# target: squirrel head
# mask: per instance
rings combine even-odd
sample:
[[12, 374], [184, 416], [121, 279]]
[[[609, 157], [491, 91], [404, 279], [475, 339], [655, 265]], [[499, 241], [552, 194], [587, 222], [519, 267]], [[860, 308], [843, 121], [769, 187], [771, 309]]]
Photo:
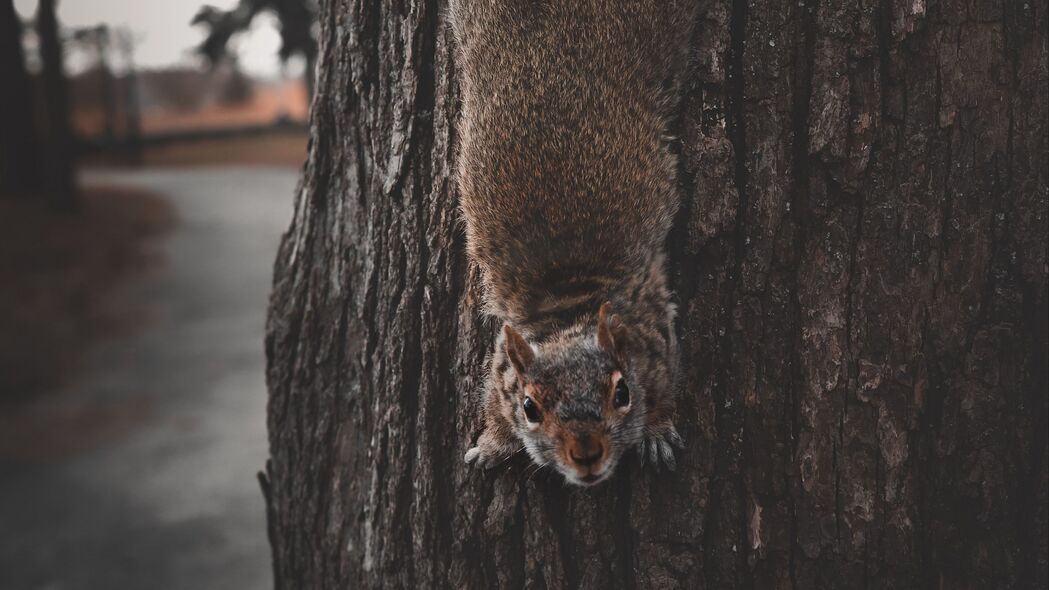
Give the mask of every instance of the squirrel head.
[[513, 368], [510, 404], [505, 409], [518, 437], [537, 465], [553, 465], [570, 483], [587, 486], [596, 484], [610, 477], [625, 451], [635, 446], [642, 439], [646, 412], [646, 388], [650, 383], [638, 368], [652, 363], [632, 362], [629, 341], [629, 330], [605, 303], [600, 309], [595, 322], [558, 334], [538, 345], [531, 344], [508, 324], [504, 328], [505, 352]]

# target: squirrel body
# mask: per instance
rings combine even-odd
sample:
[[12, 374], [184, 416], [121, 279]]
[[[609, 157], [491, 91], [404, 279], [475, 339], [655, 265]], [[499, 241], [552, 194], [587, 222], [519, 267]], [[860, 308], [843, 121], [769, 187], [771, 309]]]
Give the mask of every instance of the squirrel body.
[[637, 446], [643, 459], [674, 466], [673, 446], [681, 443], [672, 421], [678, 366], [673, 304], [667, 283], [665, 245], [679, 202], [675, 179], [676, 161], [669, 148], [668, 130], [694, 19], [694, 2], [679, 0], [454, 0], [449, 14], [455, 37], [462, 98], [458, 179], [469, 256], [481, 269], [488, 313], [505, 322], [495, 344], [485, 396], [485, 430], [465, 459], [489, 466], [524, 447], [538, 465], [553, 464], [569, 482], [588, 485], [607, 479], [626, 450]]

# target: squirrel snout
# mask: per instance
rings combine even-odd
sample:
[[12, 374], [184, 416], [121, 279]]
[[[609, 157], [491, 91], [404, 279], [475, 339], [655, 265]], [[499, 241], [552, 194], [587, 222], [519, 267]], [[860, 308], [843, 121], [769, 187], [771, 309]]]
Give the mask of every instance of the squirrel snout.
[[582, 467], [589, 467], [600, 461], [604, 454], [604, 448], [602, 444], [588, 436], [585, 436], [575, 439], [574, 443], [569, 449], [569, 456], [573, 462]]

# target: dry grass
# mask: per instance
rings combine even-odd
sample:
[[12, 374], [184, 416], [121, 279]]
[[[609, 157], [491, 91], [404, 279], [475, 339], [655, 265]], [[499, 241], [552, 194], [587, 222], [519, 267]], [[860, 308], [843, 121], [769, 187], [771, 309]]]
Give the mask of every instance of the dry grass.
[[[147, 105], [141, 116], [141, 131], [147, 135], [193, 130], [267, 125], [279, 120], [288, 120], [304, 122], [308, 120], [309, 100], [304, 83], [300, 79], [272, 84], [256, 84], [252, 95], [244, 102], [229, 104], [206, 104], [194, 109], [182, 111]], [[105, 117], [101, 106], [76, 104], [71, 114], [72, 124], [77, 133], [89, 137], [100, 137], [105, 131]], [[124, 113], [120, 111], [115, 123], [118, 135], [124, 135]]]
[[[142, 165], [154, 167], [242, 166], [247, 165], [291, 167], [301, 168], [307, 157], [308, 133], [295, 131], [273, 131], [268, 133], [224, 138], [213, 138], [198, 140], [182, 140], [163, 145], [150, 146], [144, 150]], [[125, 156], [118, 154], [98, 153], [82, 158], [79, 163], [86, 167], [107, 167], [128, 165]]]
[[164, 200], [152, 195], [115, 188], [90, 188], [82, 194], [82, 210], [75, 214], [57, 214], [37, 199], [0, 199], [0, 404], [19, 401], [60, 384], [75, 366], [80, 355], [98, 335], [119, 327], [114, 324], [115, 311], [107, 307], [115, 285], [127, 274], [147, 267], [158, 258], [151, 248], [151, 239], [173, 225], [173, 212]]
[[300, 167], [306, 161], [308, 134], [298, 132], [276, 132], [263, 135], [204, 140], [200, 141], [183, 141], [166, 145], [150, 147], [144, 155], [145, 163], [151, 166], [192, 166], [259, 165]]
[[305, 121], [308, 117], [309, 102], [304, 85], [300, 80], [272, 86], [257, 85], [249, 100], [242, 103], [228, 104], [214, 104], [188, 112], [172, 112], [159, 110], [143, 112], [142, 123], [142, 131], [146, 134], [173, 132], [194, 129], [219, 128], [264, 125], [279, 119], [288, 119], [296, 121]]

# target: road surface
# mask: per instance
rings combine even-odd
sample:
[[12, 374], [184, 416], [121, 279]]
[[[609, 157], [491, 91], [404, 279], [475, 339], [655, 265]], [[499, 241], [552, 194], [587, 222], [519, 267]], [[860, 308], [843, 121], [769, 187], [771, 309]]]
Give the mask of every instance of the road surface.
[[263, 503], [255, 475], [267, 458], [263, 342], [265, 310], [278, 240], [290, 220], [296, 170], [243, 168], [176, 170], [89, 174], [85, 182], [144, 187], [167, 197], [175, 209], [178, 224], [160, 242], [161, 263], [123, 285], [116, 296], [136, 326], [95, 346], [75, 382], [32, 403], [24, 412], [40, 442], [22, 454], [0, 458], [0, 588], [7, 589], [249, 589], [273, 587]]

